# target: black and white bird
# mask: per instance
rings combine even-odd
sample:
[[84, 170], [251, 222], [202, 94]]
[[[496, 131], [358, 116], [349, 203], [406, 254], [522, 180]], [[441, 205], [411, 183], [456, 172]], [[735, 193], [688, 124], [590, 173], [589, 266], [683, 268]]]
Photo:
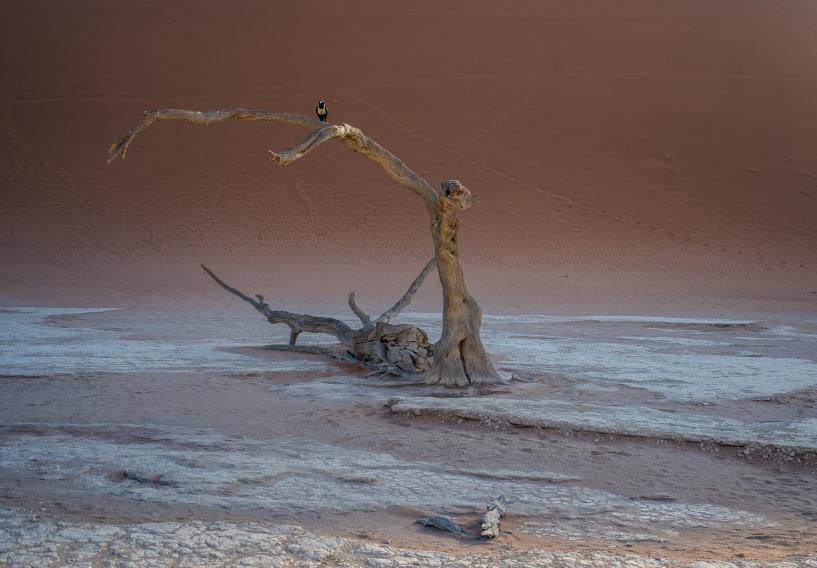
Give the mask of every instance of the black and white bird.
[[326, 122], [328, 115], [328, 108], [323, 100], [320, 100], [317, 105], [315, 110], [318, 118], [322, 122]]

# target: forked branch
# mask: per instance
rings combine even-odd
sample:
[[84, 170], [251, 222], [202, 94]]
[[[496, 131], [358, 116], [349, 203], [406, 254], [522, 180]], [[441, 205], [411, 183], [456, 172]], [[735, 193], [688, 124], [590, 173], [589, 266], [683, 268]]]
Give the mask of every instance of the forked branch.
[[388, 323], [402, 312], [411, 302], [418, 289], [420, 288], [425, 279], [436, 267], [436, 259], [432, 258], [424, 267], [418, 276], [416, 277], [402, 297], [391, 307], [376, 318], [373, 321], [370, 316], [359, 307], [356, 302], [356, 292], [350, 292], [348, 296], [348, 303], [351, 309], [360, 320], [364, 327], [370, 327], [377, 323]]
[[328, 125], [310, 117], [291, 113], [254, 110], [239, 108], [231, 108], [204, 112], [179, 109], [164, 109], [145, 112], [136, 124], [129, 129], [112, 144], [109, 150], [109, 162], [120, 156], [124, 159], [131, 144], [138, 135], [158, 120], [177, 120], [206, 125], [230, 119], [261, 120], [280, 122], [313, 129], [305, 139], [291, 148], [280, 152], [271, 152], [276, 163], [286, 165], [298, 159], [325, 141], [333, 138], [337, 139], [382, 167], [392, 179], [412, 191], [423, 199], [430, 214], [436, 211], [439, 196], [427, 181], [413, 171], [391, 152], [367, 136], [359, 129], [346, 124], [336, 125]]
[[411, 302], [414, 296], [426, 278], [436, 267], [436, 259], [432, 258], [425, 266], [421, 272], [411, 284], [403, 296], [390, 308], [381, 314], [374, 322], [383, 322], [387, 323], [400, 314]]

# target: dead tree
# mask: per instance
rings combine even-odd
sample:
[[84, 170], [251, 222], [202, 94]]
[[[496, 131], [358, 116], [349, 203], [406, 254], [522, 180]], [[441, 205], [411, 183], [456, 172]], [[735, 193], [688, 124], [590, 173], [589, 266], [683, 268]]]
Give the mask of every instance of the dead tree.
[[451, 386], [462, 386], [502, 382], [506, 379], [496, 371], [485, 350], [480, 337], [482, 314], [480, 307], [467, 289], [460, 261], [458, 244], [459, 212], [477, 205], [478, 199], [458, 180], [443, 181], [439, 192], [388, 150], [351, 125], [323, 123], [314, 118], [290, 113], [233, 108], [205, 112], [174, 109], [148, 111], [109, 148], [109, 162], [120, 156], [124, 159], [129, 146], [138, 135], [157, 120], [177, 120], [206, 125], [230, 119], [262, 120], [280, 122], [307, 128], [311, 131], [301, 142], [288, 149], [278, 152], [270, 151], [273, 161], [280, 165], [285, 166], [303, 157], [324, 142], [334, 139], [341, 142], [381, 166], [391, 178], [411, 191], [423, 200], [429, 217], [434, 244], [436, 264], [443, 292], [443, 326], [441, 338], [435, 346], [432, 364], [426, 375], [426, 382]]
[[[426, 277], [436, 266], [433, 258], [415, 279], [405, 293], [392, 307], [373, 319], [356, 304], [354, 291], [348, 295], [349, 306], [361, 321], [362, 327], [354, 329], [342, 321], [334, 318], [274, 310], [259, 293], [253, 298], [224, 282], [210, 269], [202, 264], [202, 268], [219, 286], [250, 304], [273, 324], [286, 324], [290, 329], [289, 343], [285, 346], [270, 346], [274, 348], [324, 354], [340, 359], [358, 362], [382, 372], [419, 374], [429, 371], [433, 349], [424, 330], [409, 324], [392, 324], [391, 320], [398, 316], [408, 305]], [[310, 346], [300, 346], [296, 344], [298, 336], [303, 332], [333, 335], [339, 342], [338, 347]]]

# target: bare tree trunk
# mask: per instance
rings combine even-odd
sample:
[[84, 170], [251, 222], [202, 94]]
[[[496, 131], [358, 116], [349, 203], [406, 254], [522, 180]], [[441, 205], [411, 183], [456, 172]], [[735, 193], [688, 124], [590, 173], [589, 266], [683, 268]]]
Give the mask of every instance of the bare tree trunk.
[[[494, 368], [480, 340], [481, 310], [467, 289], [459, 259], [457, 236], [459, 224], [457, 212], [476, 205], [478, 201], [458, 180], [447, 180], [442, 183], [442, 193], [436, 192], [428, 182], [409, 168], [391, 152], [367, 136], [359, 129], [347, 124], [328, 124], [309, 117], [289, 113], [233, 108], [203, 112], [175, 109], [146, 111], [137, 123], [122, 135], [109, 149], [109, 162], [120, 155], [123, 159], [136, 136], [158, 120], [178, 120], [207, 125], [229, 119], [263, 120], [280, 122], [313, 129], [301, 142], [284, 151], [270, 153], [275, 163], [285, 166], [301, 158], [327, 140], [336, 139], [382, 167], [391, 178], [422, 198], [429, 215], [435, 248], [436, 262], [444, 296], [442, 336], [436, 347], [432, 366], [426, 377], [428, 383], [459, 386], [504, 382], [504, 378]], [[372, 322], [361, 317], [364, 327], [358, 331], [369, 330], [383, 322]], [[349, 303], [359, 317], [353, 296]], [[293, 330], [291, 344], [297, 337], [297, 333]]]
[[459, 258], [458, 239], [459, 220], [456, 212], [476, 205], [479, 200], [457, 180], [448, 180], [442, 184], [443, 195], [439, 199], [439, 206], [432, 218], [432, 231], [439, 276], [443, 291], [443, 327], [441, 337], [435, 347], [435, 355], [426, 380], [430, 383], [451, 386], [463, 386], [502, 382], [503, 378], [494, 368], [481, 342], [480, 331], [482, 320], [482, 310], [468, 291]]

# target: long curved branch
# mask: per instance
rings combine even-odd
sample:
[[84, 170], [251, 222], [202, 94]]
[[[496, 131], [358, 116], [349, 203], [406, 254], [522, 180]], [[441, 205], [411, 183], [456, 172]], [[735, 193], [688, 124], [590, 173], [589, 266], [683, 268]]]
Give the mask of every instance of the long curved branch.
[[390, 308], [377, 317], [374, 321], [387, 323], [402, 312], [410, 303], [426, 277], [436, 268], [436, 258], [432, 258], [425, 266], [420, 273], [411, 284], [408, 289], [400, 299]]
[[334, 138], [342, 138], [345, 134], [345, 130], [344, 125], [327, 125], [311, 132], [302, 141], [288, 149], [279, 152], [269, 151], [274, 162], [282, 166], [286, 166], [304, 156], [319, 145], [328, 140]]
[[353, 331], [348, 325], [339, 320], [332, 318], [293, 313], [285, 311], [273, 310], [262, 298], [254, 299], [225, 283], [211, 270], [202, 264], [202, 268], [219, 286], [250, 304], [267, 318], [270, 323], [287, 325], [291, 329], [290, 345], [294, 347], [294, 341], [301, 332], [329, 334], [335, 336], [343, 345], [351, 345]]
[[439, 196], [429, 183], [403, 163], [400, 159], [378, 143], [364, 134], [361, 130], [348, 124], [344, 124], [346, 131], [341, 141], [369, 159], [379, 164], [393, 180], [408, 188], [423, 199], [430, 215], [434, 213], [438, 206]]
[[395, 181], [408, 188], [424, 200], [430, 213], [436, 209], [440, 197], [434, 189], [421, 177], [410, 169], [398, 158], [388, 150], [364, 134], [360, 129], [344, 123], [344, 124], [326, 126], [310, 133], [302, 141], [290, 148], [280, 152], [270, 151], [273, 161], [280, 165], [286, 166], [304, 156], [322, 143], [330, 139], [335, 138], [371, 160], [381, 165], [388, 175]]
[[163, 109], [152, 111], [145, 111], [139, 121], [125, 132], [109, 149], [108, 163], [120, 156], [124, 159], [130, 145], [137, 136], [155, 122], [161, 120], [174, 120], [185, 121], [197, 124], [206, 125], [231, 119], [260, 120], [273, 121], [311, 128], [320, 128], [323, 124], [319, 120], [301, 115], [283, 112], [253, 110], [242, 108], [230, 108], [203, 112], [178, 109]]
[[130, 145], [137, 136], [157, 120], [177, 120], [206, 125], [230, 119], [263, 120], [279, 122], [305, 127], [313, 130], [303, 141], [289, 149], [281, 152], [272, 152], [274, 161], [281, 165], [286, 165], [298, 159], [325, 141], [335, 138], [381, 166], [392, 179], [412, 191], [423, 199], [430, 213], [436, 210], [439, 197], [436, 191], [420, 176], [413, 171], [391, 152], [364, 134], [360, 129], [346, 124], [336, 125], [327, 125], [314, 118], [286, 112], [264, 111], [241, 108], [230, 108], [204, 112], [179, 109], [164, 109], [145, 112], [136, 124], [129, 129], [113, 143], [109, 149], [108, 163], [120, 156], [124, 159]]

